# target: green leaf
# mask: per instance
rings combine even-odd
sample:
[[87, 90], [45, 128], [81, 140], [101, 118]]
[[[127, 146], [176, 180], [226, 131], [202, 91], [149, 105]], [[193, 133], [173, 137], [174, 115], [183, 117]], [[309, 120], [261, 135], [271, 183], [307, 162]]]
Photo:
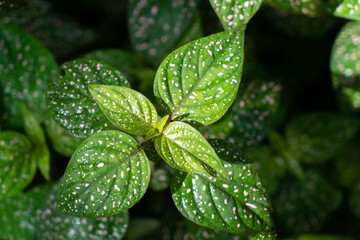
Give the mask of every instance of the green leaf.
[[339, 33], [336, 39], [332, 50], [330, 62], [330, 66], [332, 77], [333, 84], [334, 88], [338, 90], [342, 97], [343, 105], [347, 105], [356, 110], [360, 110], [360, 71], [358, 67], [358, 63], [360, 59], [360, 47], [358, 39], [360, 36], [360, 23], [357, 21], [351, 21], [344, 26]]
[[234, 101], [241, 78], [243, 58], [243, 41], [244, 29], [239, 29], [235, 31], [224, 32], [194, 41], [174, 51], [163, 61], [158, 70], [155, 78], [154, 87], [154, 92], [159, 104], [163, 107], [167, 114], [171, 115], [171, 119], [184, 121], [188, 121], [194, 124], [208, 125], [216, 121], [222, 117]]
[[22, 105], [22, 109], [24, 117], [24, 128], [27, 135], [30, 139], [33, 144], [36, 145], [41, 145], [46, 144], [45, 139], [45, 135], [43, 130], [40, 124], [32, 112], [24, 105]]
[[171, 185], [172, 196], [176, 206], [185, 217], [196, 223], [207, 227], [224, 231], [242, 234], [247, 233], [256, 233], [265, 230], [270, 230], [273, 228], [272, 213], [272, 208], [265, 190], [256, 171], [245, 155], [239, 152], [229, 144], [223, 142], [215, 141], [211, 143], [222, 160], [227, 174], [230, 178], [230, 182], [225, 182], [215, 178], [197, 174], [180, 172], [175, 176]]
[[38, 221], [36, 234], [38, 239], [107, 239], [111, 240], [120, 239], [125, 235], [128, 225], [128, 221], [129, 219], [127, 210], [119, 214], [105, 218], [84, 218], [60, 215], [56, 214], [54, 210], [55, 210], [57, 195], [59, 184], [56, 184], [46, 199], [41, 209], [37, 213], [37, 221]]
[[128, 230], [125, 239], [128, 240], [148, 239], [149, 234], [155, 231], [158, 231], [161, 226], [161, 222], [159, 219], [147, 218], [134, 218], [136, 219], [131, 219], [130, 222]]
[[199, 11], [198, 10], [195, 14], [195, 15], [191, 24], [184, 33], [181, 38], [177, 43], [175, 48], [177, 48], [181, 47], [186, 44], [192, 41], [203, 37], [204, 36], [201, 15]]
[[61, 68], [65, 72], [65, 76], [61, 76], [60, 79], [52, 84], [48, 91], [48, 104], [56, 122], [74, 136], [82, 138], [86, 138], [96, 132], [113, 128], [113, 126], [102, 112], [99, 107], [93, 99], [88, 89], [88, 84], [93, 84], [116, 85], [128, 87], [128, 83], [123, 74], [116, 69], [103, 62], [97, 60], [80, 59], [70, 62], [64, 63]]
[[23, 0], [1, 0], [0, 3], [0, 16], [5, 15], [7, 12], [15, 10], [27, 5], [27, 2]]
[[360, 8], [359, 10], [360, 5], [358, 1], [354, 0], [343, 0], [339, 6], [336, 9], [334, 13], [335, 16], [341, 17], [354, 20], [360, 20]]
[[31, 154], [32, 158], [32, 161], [35, 161], [42, 174], [47, 181], [50, 181], [50, 153], [46, 144], [42, 144], [35, 147], [35, 148]]
[[135, 139], [125, 133], [117, 131], [105, 131], [95, 134], [82, 142], [72, 157], [66, 169], [60, 188], [57, 208], [61, 213], [79, 216], [93, 217], [106, 216], [117, 214], [129, 208], [139, 201], [147, 189], [150, 177], [150, 168], [148, 160], [144, 152], [138, 145]]
[[97, 85], [91, 84], [89, 86], [89, 90], [103, 112], [112, 123], [115, 126], [128, 133], [136, 135], [145, 135], [150, 129], [154, 127], [157, 121], [157, 113], [155, 108], [149, 100], [139, 92], [126, 87], [115, 86]]
[[303, 1], [298, 2], [295, 0], [265, 0], [265, 3], [273, 7], [279, 8], [291, 13], [299, 14], [308, 16], [313, 17], [317, 16], [318, 14], [323, 12], [326, 7], [326, 3], [322, 3], [322, 1], [315, 0]]
[[185, 123], [181, 122], [170, 122], [165, 128], [162, 135], [155, 140], [155, 148], [159, 155], [170, 165], [178, 170], [197, 173], [220, 177], [223, 179], [228, 180], [229, 178], [225, 172], [225, 170], [219, 158], [213, 149], [203, 136], [196, 129]]
[[3, 106], [3, 110], [0, 116], [0, 121], [4, 122], [5, 127], [18, 128], [23, 127], [23, 116], [22, 105], [25, 104], [40, 123], [44, 120], [46, 103], [45, 102], [45, 93], [49, 83], [57, 77], [58, 73], [58, 67], [51, 53], [37, 40], [29, 34], [13, 27], [2, 25], [0, 28], [0, 93], [0, 102]]
[[225, 29], [230, 30], [235, 29], [240, 26], [248, 23], [248, 22], [258, 10], [261, 5], [263, 0], [255, 0], [251, 1], [245, 0], [210, 0], [210, 2], [217, 15], [223, 24]]
[[168, 189], [170, 184], [170, 180], [172, 176], [172, 171], [170, 170], [175, 170], [170, 167], [170, 166], [166, 164], [162, 161], [161, 163], [156, 163], [150, 162], [152, 167], [151, 170], [151, 177], [149, 185], [150, 188], [155, 191], [162, 191]]
[[31, 154], [32, 146], [30, 142], [23, 134], [13, 131], [5, 131], [0, 133], [0, 199], [11, 196], [21, 191], [31, 182], [35, 175], [36, 171], [36, 162], [32, 160]]
[[357, 179], [352, 185], [348, 200], [348, 204], [352, 212], [356, 217], [360, 219], [360, 179]]
[[144, 137], [144, 142], [148, 141], [160, 135], [163, 131], [163, 129], [168, 122], [170, 116], [168, 115], [167, 115], [162, 118], [156, 123], [155, 128], [150, 129], [146, 134], [145, 139]]
[[326, 161], [337, 154], [353, 137], [359, 128], [359, 120], [351, 116], [344, 115], [324, 112], [318, 112], [316, 113], [311, 113], [300, 116], [291, 122], [286, 128], [285, 134], [287, 139], [292, 156], [302, 161], [310, 163], [321, 163]]
[[134, 0], [130, 0], [128, 6], [128, 24], [131, 42], [134, 49], [150, 61], [155, 61], [156, 64], [161, 61], [168, 52], [171, 51], [180, 38], [182, 36], [194, 17], [196, 9], [198, 5], [199, 0], [186, 0], [178, 2], [163, 0], [150, 0], [145, 2], [141, 2]]
[[262, 232], [258, 234], [252, 238], [250, 239], [253, 240], [275, 240], [277, 239], [275, 234], [266, 232]]

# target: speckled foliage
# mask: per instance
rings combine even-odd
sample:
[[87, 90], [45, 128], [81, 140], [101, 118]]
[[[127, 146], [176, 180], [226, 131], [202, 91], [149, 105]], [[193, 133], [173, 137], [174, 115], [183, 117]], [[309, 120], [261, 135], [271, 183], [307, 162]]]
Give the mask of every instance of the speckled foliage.
[[333, 85], [341, 94], [343, 107], [349, 106], [353, 109], [358, 111], [360, 108], [360, 62], [359, 64], [360, 56], [360, 23], [357, 21], [351, 21], [342, 28], [337, 37], [333, 46], [330, 63]]
[[358, 0], [343, 0], [339, 6], [336, 9], [334, 13], [335, 16], [343, 17], [344, 18], [356, 20], [360, 20], [360, 4]]
[[198, 224], [211, 228], [218, 229], [224, 231], [238, 233], [256, 233], [265, 230], [272, 230], [273, 226], [272, 217], [272, 208], [269, 202], [266, 192], [256, 171], [245, 155], [238, 151], [229, 144], [221, 141], [211, 141], [212, 145], [219, 156], [222, 160], [226, 172], [230, 179], [230, 182], [225, 182], [215, 178], [197, 174], [180, 172], [175, 176], [171, 185], [171, 190], [173, 199], [177, 207], [184, 216]]
[[220, 119], [225, 113], [231, 105], [235, 98], [241, 78], [243, 59], [243, 51], [244, 29], [242, 28], [237, 30], [228, 32], [223, 32], [194, 41], [172, 52], [163, 62], [160, 66], [155, 77], [154, 88], [154, 94], [159, 103], [165, 110], [167, 114], [171, 115], [171, 119], [185, 121], [189, 122], [195, 125], [208, 125]]
[[147, 158], [144, 152], [137, 143], [135, 139], [125, 133], [117, 131], [103, 131], [92, 136], [82, 142], [72, 157], [68, 166], [65, 172], [64, 177], [60, 186], [59, 197], [57, 206], [59, 211], [72, 215], [94, 217], [115, 215], [129, 208], [139, 201], [147, 189], [150, 177], [150, 166]]
[[40, 122], [44, 121], [46, 103], [45, 98], [45, 93], [49, 83], [57, 77], [58, 71], [58, 67], [51, 53], [37, 40], [29, 34], [13, 27], [2, 25], [0, 28], [0, 104], [4, 106], [0, 116], [0, 121], [5, 127], [18, 128], [23, 127], [23, 119], [22, 104], [26, 104]]
[[261, 5], [263, 0], [209, 0], [213, 8], [224, 26], [225, 29], [229, 30], [234, 29], [240, 26], [248, 23], [248, 22], [258, 10]]
[[326, 8], [325, 3], [324, 3], [320, 0], [299, 1], [297, 0], [265, 0], [265, 3], [274, 7], [283, 9], [284, 10], [291, 13], [307, 15], [307, 16], [314, 17], [318, 15], [322, 8]]
[[66, 76], [61, 76], [57, 81], [52, 84], [47, 93], [49, 107], [56, 121], [71, 134], [76, 137], [85, 138], [96, 132], [103, 130], [112, 129], [112, 125], [102, 112], [99, 107], [93, 99], [88, 89], [88, 84], [100, 84], [124, 86], [128, 87], [129, 84], [124, 75], [114, 68], [98, 60], [80, 59], [72, 62], [67, 62], [61, 66]]
[[24, 6], [28, 3], [27, 2], [22, 0], [0, 0], [0, 17], [10, 11], [15, 10]]

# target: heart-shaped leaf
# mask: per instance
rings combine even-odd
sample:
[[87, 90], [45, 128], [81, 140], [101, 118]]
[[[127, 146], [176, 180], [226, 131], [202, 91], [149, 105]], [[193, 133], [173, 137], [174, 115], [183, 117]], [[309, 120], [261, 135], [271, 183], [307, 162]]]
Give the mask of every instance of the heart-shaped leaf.
[[23, 127], [23, 116], [22, 105], [25, 104], [40, 123], [44, 120], [46, 103], [45, 102], [45, 93], [49, 83], [57, 77], [58, 73], [58, 67], [51, 53], [37, 40], [29, 34], [13, 27], [2, 25], [0, 29], [0, 103], [3, 107], [0, 120], [4, 122], [5, 127], [18, 128]]
[[95, 134], [83, 141], [73, 155], [65, 172], [60, 188], [57, 207], [60, 212], [78, 216], [94, 217], [115, 215], [129, 208], [139, 201], [147, 189], [150, 177], [150, 168], [148, 160], [144, 152], [138, 145], [135, 139], [125, 133], [117, 131], [105, 131]]
[[130, 0], [128, 6], [128, 24], [131, 42], [133, 47], [147, 59], [151, 61], [160, 62], [169, 51], [171, 51], [186, 29], [189, 25], [194, 16], [199, 0], [186, 0], [177, 2], [164, 0], [152, 0], [141, 2], [134, 0]]
[[229, 30], [234, 29], [240, 26], [248, 23], [248, 22], [258, 10], [261, 5], [263, 0], [255, 0], [251, 1], [247, 0], [210, 0], [210, 2], [217, 15], [223, 24], [225, 29]]
[[155, 140], [155, 147], [158, 153], [168, 164], [177, 169], [182, 171], [205, 174], [212, 176], [217, 176], [227, 180], [229, 179], [221, 162], [214, 150], [202, 135], [196, 129], [185, 123], [181, 122], [170, 122], [165, 128], [161, 136]]
[[223, 32], [200, 39], [192, 42], [174, 51], [163, 61], [158, 70], [155, 78], [154, 87], [154, 92], [159, 104], [163, 107], [167, 114], [171, 115], [171, 119], [184, 121], [188, 121], [194, 124], [208, 125], [216, 121], [222, 117], [234, 101], [240, 82], [242, 70], [243, 58], [243, 41], [244, 29], [239, 29], [235, 31]]
[[115, 86], [97, 85], [89, 84], [89, 90], [103, 112], [112, 123], [113, 125], [126, 132], [136, 135], [145, 135], [150, 129], [154, 128], [158, 118], [156, 110], [152, 103], [144, 96], [140, 93], [136, 91], [126, 87]]
[[35, 175], [36, 171], [36, 163], [31, 156], [32, 146], [30, 142], [23, 134], [13, 131], [5, 131], [0, 133], [0, 199], [13, 195], [21, 191], [31, 182]]
[[321, 163], [336, 155], [354, 136], [359, 128], [359, 119], [350, 116], [324, 112], [317, 112], [303, 115], [292, 121], [286, 128], [286, 138], [291, 152], [293, 156], [301, 161], [312, 163]]
[[52, 84], [48, 91], [48, 105], [56, 121], [71, 134], [76, 137], [85, 138], [96, 132], [113, 128], [113, 126], [102, 112], [92, 97], [88, 90], [88, 84], [99, 84], [124, 86], [128, 87], [129, 85], [124, 75], [114, 68], [99, 60], [80, 59], [63, 64], [62, 68], [65, 72], [65, 76], [61, 76], [60, 79]]
[[360, 5], [358, 1], [354, 0], [343, 0], [339, 6], [336, 9], [334, 13], [335, 16], [356, 20], [360, 20]]
[[225, 182], [215, 178], [197, 174], [180, 172], [175, 176], [171, 185], [171, 190], [173, 199], [178, 209], [184, 216], [198, 224], [223, 231], [238, 233], [256, 233], [265, 230], [270, 230], [273, 228], [272, 213], [272, 208], [265, 190], [255, 169], [246, 157], [229, 144], [213, 140], [212, 145], [222, 160], [227, 174], [230, 178], [230, 182]]
[[105, 218], [92, 218], [65, 216], [56, 214], [54, 210], [55, 210], [57, 195], [59, 184], [57, 183], [47, 197], [41, 209], [37, 211], [37, 227], [36, 231], [37, 239], [106, 239], [113, 240], [120, 239], [125, 235], [128, 225], [128, 212], [126, 211], [116, 215]]
[[23, 0], [0, 0], [0, 16], [5, 15], [7, 12], [15, 10], [27, 5], [27, 2]]

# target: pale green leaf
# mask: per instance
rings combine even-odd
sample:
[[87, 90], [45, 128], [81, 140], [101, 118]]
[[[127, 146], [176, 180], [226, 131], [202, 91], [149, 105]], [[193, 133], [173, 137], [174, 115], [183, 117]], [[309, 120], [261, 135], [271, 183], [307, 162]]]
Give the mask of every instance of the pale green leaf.
[[154, 87], [155, 96], [162, 107], [173, 119], [190, 122], [194, 124], [208, 125], [216, 121], [222, 117], [234, 101], [240, 82], [241, 78], [243, 59], [243, 41], [244, 29], [239, 29], [235, 31], [223, 32], [194, 41], [174, 51], [163, 61], [158, 70], [155, 78]]
[[36, 162], [37, 165], [44, 178], [48, 181], [50, 181], [50, 153], [46, 144], [41, 144], [43, 145], [37, 145], [31, 154], [32, 160], [32, 161]]
[[170, 122], [165, 128], [161, 136], [155, 139], [155, 147], [158, 153], [168, 164], [177, 169], [183, 171], [204, 174], [220, 177], [224, 179], [229, 179], [222, 164], [220, 159], [207, 141], [196, 129], [185, 123], [181, 122]]
[[88, 89], [88, 84], [99, 84], [124, 86], [128, 87], [129, 85], [123, 74], [116, 69], [98, 60], [79, 59], [74, 61], [65, 63], [61, 66], [66, 75], [60, 77], [49, 89], [47, 95], [49, 108], [57, 123], [65, 129], [71, 134], [76, 137], [85, 138], [97, 132], [114, 128], [93, 99]]
[[137, 143], [135, 139], [125, 133], [117, 131], [105, 131], [95, 134], [83, 141], [73, 155], [66, 169], [60, 188], [57, 208], [61, 213], [79, 216], [93, 217], [108, 216], [117, 214], [129, 208], [139, 201], [147, 189], [150, 177], [150, 168], [148, 160], [144, 152]]
[[89, 90], [103, 112], [112, 123], [113, 125], [126, 132], [136, 135], [145, 135], [150, 129], [154, 128], [157, 121], [157, 113], [155, 108], [149, 100], [139, 92], [126, 87], [115, 86], [97, 85], [89, 84]]
[[334, 13], [335, 16], [341, 17], [354, 20], [360, 20], [360, 8], [359, 10], [360, 4], [358, 0], [343, 0], [339, 6], [336, 9]]

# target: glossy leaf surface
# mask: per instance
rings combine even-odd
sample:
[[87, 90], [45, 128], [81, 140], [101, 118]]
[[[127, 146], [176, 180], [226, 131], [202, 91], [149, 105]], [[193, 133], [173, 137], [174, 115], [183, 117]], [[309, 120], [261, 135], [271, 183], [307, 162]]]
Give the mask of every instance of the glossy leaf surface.
[[154, 128], [157, 121], [157, 113], [155, 108], [153, 105], [145, 96], [138, 92], [129, 88], [117, 86], [95, 85], [89, 85], [89, 90], [103, 112], [112, 123], [113, 125], [126, 132], [136, 135], [145, 135], [150, 129]]
[[194, 124], [208, 125], [216, 121], [223, 116], [234, 100], [240, 83], [242, 70], [243, 56], [243, 39], [244, 29], [239, 29], [235, 31], [224, 32], [194, 41], [174, 51], [163, 61], [158, 70], [155, 78], [154, 87], [155, 96], [162, 107], [173, 119], [184, 121], [188, 121]]
[[275, 240], [277, 239], [275, 235], [276, 234], [266, 232], [262, 232], [258, 234], [252, 238], [250, 239], [253, 240]]
[[177, 169], [182, 171], [205, 174], [212, 176], [217, 176], [225, 179], [229, 179], [221, 162], [214, 150], [203, 136], [196, 129], [185, 123], [181, 122], [170, 122], [165, 128], [162, 135], [155, 140], [155, 147], [158, 153], [168, 164]]
[[36, 163], [31, 156], [32, 146], [30, 142], [23, 134], [13, 131], [4, 131], [0, 133], [0, 199], [13, 195], [23, 190], [32, 180], [35, 175], [36, 171]]
[[292, 154], [294, 157], [302, 161], [310, 163], [321, 163], [329, 159], [337, 154], [354, 136], [359, 128], [359, 120], [351, 116], [322, 112], [315, 113], [311, 113], [301, 116], [294, 120], [287, 126], [285, 134]]
[[343, 0], [339, 6], [336, 9], [334, 13], [335, 16], [341, 17], [354, 20], [360, 20], [360, 8], [359, 10], [360, 5], [358, 1], [354, 0]]
[[79, 59], [72, 62], [68, 62], [62, 65], [65, 75], [52, 84], [48, 91], [48, 100], [49, 108], [58, 124], [74, 136], [82, 138], [86, 138], [96, 132], [113, 128], [113, 126], [102, 112], [99, 107], [93, 99], [88, 89], [88, 84], [99, 84], [124, 86], [129, 87], [128, 83], [123, 74], [116, 69], [98, 60]]
[[265, 230], [269, 230], [273, 228], [272, 215], [272, 208], [265, 190], [257, 173], [245, 155], [239, 152], [229, 144], [222, 142], [214, 141], [212, 145], [222, 160], [227, 174], [230, 178], [230, 182], [225, 182], [218, 179], [198, 174], [179, 172], [175, 177], [171, 185], [171, 190], [173, 199], [178, 209], [184, 216], [198, 224], [223, 231], [238, 233], [256, 233]]
[[251, 1], [245, 0], [211, 0], [210, 2], [217, 15], [226, 29], [228, 30], [235, 29], [240, 26], [248, 23], [248, 22], [253, 16], [257, 11], [261, 5], [263, 0], [255, 0]]
[[57, 208], [62, 213], [79, 216], [93, 217], [108, 216], [117, 214], [129, 208], [139, 201], [147, 189], [150, 177], [150, 168], [148, 160], [145, 154], [138, 144], [135, 139], [125, 133], [117, 131], [103, 131], [92, 136], [83, 141], [73, 155], [65, 172], [60, 188]]
[[45, 94], [49, 83], [57, 77], [58, 71], [58, 67], [52, 55], [41, 43], [28, 33], [10, 26], [2, 25], [0, 29], [0, 102], [3, 106], [0, 119], [6, 127], [19, 128], [23, 126], [23, 118], [22, 105], [25, 104], [41, 123], [44, 119], [45, 107]]
[[57, 194], [59, 185], [56, 184], [45, 200], [45, 201], [41, 208], [37, 212], [37, 220], [38, 222], [36, 231], [37, 239], [107, 239], [111, 240], [120, 239], [125, 235], [128, 225], [128, 212], [126, 211], [116, 215], [105, 218], [91, 218], [66, 216], [55, 213]]

